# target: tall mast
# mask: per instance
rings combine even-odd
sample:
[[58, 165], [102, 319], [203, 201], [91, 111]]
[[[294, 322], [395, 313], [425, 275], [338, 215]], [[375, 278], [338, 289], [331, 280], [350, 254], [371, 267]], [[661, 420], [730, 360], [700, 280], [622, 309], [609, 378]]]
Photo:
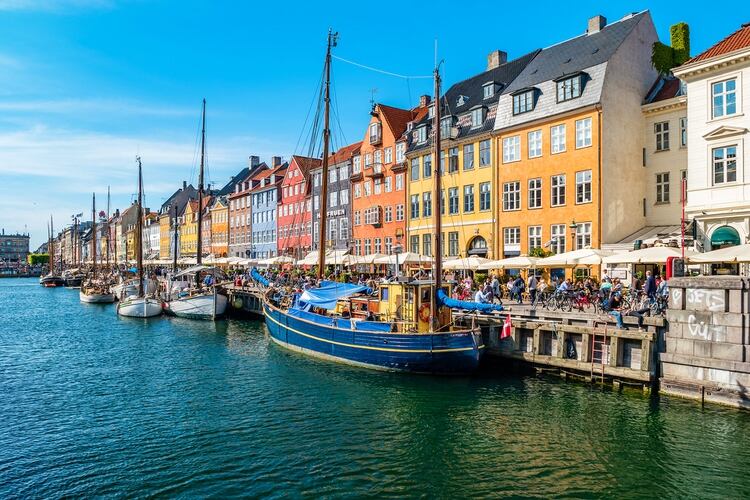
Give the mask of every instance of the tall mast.
[[177, 261], [178, 229], [177, 209], [176, 205], [173, 205], [173, 240], [173, 264], [172, 269], [173, 273], [177, 273]]
[[92, 198], [92, 252], [93, 274], [95, 278], [97, 269], [96, 264], [96, 229], [97, 231], [96, 216], [95, 193], [93, 193]]
[[197, 259], [196, 261], [199, 266], [202, 262], [202, 219], [204, 179], [205, 142], [205, 119], [206, 101], [204, 97], [202, 105], [202, 124], [201, 147], [200, 169], [199, 173], [198, 192], [198, 212], [197, 235]]
[[109, 267], [110, 261], [110, 227], [109, 223], [110, 219], [110, 188], [108, 185], [107, 197], [107, 201], [106, 224], [106, 259], [107, 267]]
[[318, 280], [322, 279], [324, 275], [326, 247], [326, 230], [328, 198], [328, 163], [330, 131], [330, 122], [329, 118], [330, 106], [330, 79], [331, 57], [331, 48], [336, 46], [338, 33], [333, 33], [329, 27], [325, 65], [325, 80], [324, 113], [323, 150], [321, 180], [320, 215], [318, 259], [318, 269], [317, 274]]
[[439, 66], [436, 66], [434, 73], [434, 85], [435, 105], [433, 128], [433, 135], [434, 139], [433, 144], [434, 186], [433, 203], [435, 213], [435, 235], [434, 239], [435, 243], [435, 256], [434, 260], [435, 264], [435, 295], [441, 287], [442, 275], [442, 248], [441, 233], [442, 229], [441, 204], [441, 192], [442, 190], [440, 156], [441, 147], [440, 126], [441, 105], [440, 98], [440, 81]]
[[52, 274], [55, 268], [54, 257], [54, 239], [55, 237], [54, 234], [53, 217], [54, 216], [50, 215], [50, 235], [51, 235], [49, 248], [50, 260], [50, 274]]
[[50, 225], [51, 224], [47, 223], [48, 235], [48, 258], [49, 256], [48, 263], [48, 271], [50, 275], [52, 272], [52, 245], [51, 230]]
[[142, 200], [142, 172], [141, 159], [140, 157], [136, 157], [138, 165], [138, 190], [137, 213], [136, 236], [135, 241], [137, 253], [138, 281], [138, 297], [144, 297], [143, 278], [142, 240], [142, 225], [143, 221]]

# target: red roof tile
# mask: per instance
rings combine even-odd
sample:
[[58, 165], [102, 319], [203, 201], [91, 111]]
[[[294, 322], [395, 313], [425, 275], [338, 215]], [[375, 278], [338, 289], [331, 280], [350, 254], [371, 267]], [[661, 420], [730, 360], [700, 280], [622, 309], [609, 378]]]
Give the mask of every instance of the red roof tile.
[[334, 165], [346, 161], [354, 155], [358, 153], [362, 144], [362, 140], [358, 142], [341, 148], [333, 154], [329, 156], [329, 164]]
[[744, 25], [739, 29], [705, 51], [687, 61], [685, 64], [706, 60], [714, 57], [730, 53], [743, 48], [750, 47], [750, 23]]
[[321, 166], [322, 162], [320, 159], [315, 158], [311, 158], [297, 155], [293, 155], [290, 164], [296, 162], [304, 176], [307, 176], [310, 170]]
[[405, 131], [408, 123], [414, 119], [415, 115], [414, 111], [378, 104], [378, 109], [382, 114], [395, 138], [399, 138]]

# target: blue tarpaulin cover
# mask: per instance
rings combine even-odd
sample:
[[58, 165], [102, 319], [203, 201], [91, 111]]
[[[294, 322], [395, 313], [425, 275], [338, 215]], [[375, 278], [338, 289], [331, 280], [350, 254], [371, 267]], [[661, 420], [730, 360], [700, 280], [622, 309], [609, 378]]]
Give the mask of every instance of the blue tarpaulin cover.
[[391, 332], [391, 324], [386, 322], [366, 321], [359, 320], [355, 321], [348, 319], [338, 317], [324, 316], [304, 310], [291, 308], [286, 312], [290, 316], [299, 317], [321, 325], [335, 327], [343, 329], [352, 329], [361, 331], [380, 332]]
[[437, 299], [442, 305], [453, 309], [474, 310], [482, 312], [501, 311], [503, 310], [502, 305], [459, 300], [450, 298], [443, 290], [438, 290], [437, 295]]
[[251, 277], [256, 281], [262, 285], [265, 286], [269, 286], [269, 281], [261, 275], [260, 274], [257, 270], [257, 269], [253, 268], [251, 271]]
[[329, 310], [334, 309], [338, 300], [362, 292], [370, 293], [371, 291], [368, 287], [346, 283], [342, 283], [327, 281], [321, 281], [320, 286], [306, 290], [300, 295], [299, 300], [301, 306], [313, 306]]

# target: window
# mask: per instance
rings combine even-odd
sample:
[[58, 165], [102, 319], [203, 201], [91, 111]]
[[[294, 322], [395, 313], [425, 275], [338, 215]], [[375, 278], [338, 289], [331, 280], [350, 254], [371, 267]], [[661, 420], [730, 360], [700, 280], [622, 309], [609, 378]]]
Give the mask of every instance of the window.
[[656, 141], [656, 151], [664, 151], [669, 149], [669, 122], [660, 122], [654, 124], [654, 130]]
[[467, 144], [463, 146], [463, 170], [470, 170], [474, 168], [474, 144]]
[[319, 210], [320, 206], [319, 199], [319, 195], [315, 195], [313, 198], [313, 204], [314, 210]]
[[419, 218], [419, 195], [415, 194], [411, 195], [410, 214], [410, 219], [414, 219]]
[[337, 182], [338, 178], [337, 173], [337, 169], [335, 168], [331, 168], [329, 171], [329, 182], [333, 183], [336, 182]]
[[423, 237], [423, 255], [430, 256], [432, 255], [431, 234], [427, 233], [422, 235]]
[[458, 172], [458, 147], [454, 147], [449, 149], [448, 154], [449, 152], [449, 160], [448, 173]]
[[490, 147], [491, 147], [489, 138], [480, 142], [479, 153], [480, 167], [482, 167], [490, 165], [491, 154], [490, 153]]
[[337, 219], [330, 219], [328, 222], [328, 236], [329, 240], [335, 240], [338, 232], [338, 224]]
[[465, 185], [464, 188], [464, 213], [469, 213], [474, 211], [474, 185]]
[[550, 250], [557, 254], [564, 253], [566, 246], [566, 224], [556, 224], [551, 226], [551, 243]]
[[370, 181], [366, 181], [364, 184], [364, 195], [367, 197], [371, 196], [372, 192], [372, 186]]
[[425, 143], [427, 140], [427, 128], [426, 126], [422, 126], [417, 129], [417, 142], [420, 143]]
[[503, 228], [504, 238], [504, 246], [513, 245], [520, 245], [520, 227], [507, 227]]
[[560, 153], [566, 151], [566, 140], [565, 136], [566, 132], [566, 128], [565, 124], [555, 126], [551, 127], [551, 153], [554, 154]]
[[459, 250], [459, 236], [458, 232], [448, 232], [448, 256], [458, 256]]
[[427, 178], [431, 177], [432, 171], [431, 163], [432, 163], [431, 159], [431, 155], [427, 155], [423, 156], [423, 178]]
[[489, 182], [479, 183], [479, 193], [480, 211], [487, 211], [491, 209], [491, 183]]
[[485, 117], [485, 111], [486, 111], [484, 107], [479, 107], [471, 110], [471, 127], [474, 128], [481, 126], [483, 124]]
[[527, 252], [529, 252], [533, 249], [538, 248], [542, 248], [542, 226], [528, 226], [528, 247]]
[[516, 115], [528, 112], [533, 110], [534, 106], [534, 90], [529, 90], [522, 93], [513, 96], [513, 114]]
[[737, 180], [737, 174], [736, 155], [737, 147], [734, 146], [716, 148], [712, 149], [713, 166], [714, 184], [718, 184], [734, 182]]
[[404, 189], [404, 175], [405, 174], [401, 173], [395, 176], [395, 187], [396, 191], [400, 191]]
[[372, 154], [370, 153], [366, 153], [365, 156], [365, 168], [369, 167], [372, 163]]
[[356, 183], [358, 184], [354, 184], [354, 198], [360, 198], [362, 194], [362, 188], [360, 183]]
[[575, 124], [576, 128], [576, 148], [581, 148], [588, 147], [592, 145], [592, 122], [591, 118], [584, 118], [586, 119], [576, 120]]
[[576, 172], [576, 204], [584, 203], [588, 203], [592, 201], [592, 170], [586, 170], [584, 171]]
[[389, 223], [393, 221], [393, 207], [391, 206], [386, 206], [384, 212], [384, 221], [385, 223]]
[[405, 159], [405, 155], [406, 145], [404, 142], [400, 142], [396, 144], [396, 162], [400, 163], [404, 161]]
[[349, 178], [348, 164], [345, 164], [339, 168], [339, 179], [341, 180], [345, 180]]
[[356, 174], [361, 172], [361, 156], [358, 155], [353, 158], [353, 174]]
[[384, 188], [386, 193], [392, 192], [393, 189], [392, 184], [393, 178], [390, 176], [386, 176], [384, 179]]
[[321, 184], [321, 175], [318, 173], [317, 173], [313, 175], [313, 183], [314, 187], [319, 187]]
[[367, 255], [371, 254], [371, 240], [369, 239], [365, 239], [364, 248], [365, 255]]
[[530, 209], [541, 208], [542, 204], [542, 182], [541, 178], [536, 178], [534, 179], [529, 179], [528, 184], [528, 208]]
[[669, 188], [670, 188], [669, 184], [670, 180], [668, 172], [664, 173], [660, 173], [656, 174], [656, 204], [665, 203], [669, 203]]
[[419, 180], [419, 171], [420, 167], [419, 162], [419, 158], [414, 158], [411, 160], [410, 173], [411, 173], [410, 178], [413, 181]]
[[334, 207], [338, 206], [338, 192], [336, 191], [332, 191], [329, 195], [329, 205], [330, 207]]
[[365, 210], [365, 224], [375, 225], [380, 224], [380, 206], [375, 206], [369, 208]]
[[528, 158], [534, 158], [542, 156], [542, 130], [537, 130], [528, 133]]
[[557, 102], [562, 102], [580, 97], [581, 93], [581, 75], [577, 75], [573, 77], [564, 79], [557, 82]]
[[380, 150], [376, 150], [374, 153], [374, 163], [380, 165], [382, 165], [382, 151]]
[[555, 175], [551, 177], [551, 206], [558, 206], [565, 205], [565, 199], [566, 181], [564, 173], [559, 175]]
[[736, 79], [730, 79], [725, 81], [717, 82], [712, 84], [712, 118], [718, 118], [724, 116], [731, 115], [736, 113]]
[[440, 133], [442, 139], [447, 139], [451, 137], [451, 130], [453, 123], [453, 118], [449, 116], [441, 119], [440, 126]]
[[381, 127], [380, 123], [375, 122], [370, 125], [369, 130], [369, 140], [370, 144], [376, 144], [380, 142], [381, 138]]
[[683, 117], [679, 119], [680, 139], [680, 147], [687, 147], [687, 117]]
[[410, 236], [409, 241], [410, 251], [413, 253], [419, 254], [420, 250], [419, 245], [419, 236], [417, 235], [414, 235]]
[[342, 240], [348, 240], [349, 238], [348, 225], [348, 219], [346, 218], [342, 218], [340, 219], [339, 220], [339, 238]]
[[514, 136], [512, 137], [507, 137], [503, 139], [503, 163], [518, 161], [520, 160], [520, 136]]
[[424, 192], [422, 197], [423, 201], [423, 206], [422, 211], [423, 217], [432, 217], [432, 213], [431, 192]]
[[458, 187], [453, 187], [448, 189], [448, 214], [459, 214], [459, 202]]
[[349, 194], [348, 190], [344, 189], [339, 192], [339, 201], [340, 205], [347, 205], [349, 202]]
[[393, 159], [393, 150], [390, 146], [389, 148], [385, 148], [384, 153], [384, 161], [387, 165], [388, 164], [392, 163]]
[[585, 223], [578, 223], [576, 229], [576, 249], [582, 249], [587, 248], [591, 246], [591, 235], [592, 225], [589, 221]]
[[382, 179], [378, 178], [377, 178], [373, 180], [374, 184], [374, 194], [376, 195], [380, 195], [382, 190]]
[[374, 241], [374, 252], [377, 253], [382, 253], [381, 238], [375, 238]]
[[486, 99], [493, 97], [495, 92], [495, 86], [494, 82], [486, 83], [483, 87], [483, 98]]
[[511, 211], [520, 209], [520, 181], [514, 181], [503, 184], [503, 211]]
[[404, 206], [403, 204], [399, 204], [397, 205], [396, 206], [396, 221], [403, 221], [404, 219]]

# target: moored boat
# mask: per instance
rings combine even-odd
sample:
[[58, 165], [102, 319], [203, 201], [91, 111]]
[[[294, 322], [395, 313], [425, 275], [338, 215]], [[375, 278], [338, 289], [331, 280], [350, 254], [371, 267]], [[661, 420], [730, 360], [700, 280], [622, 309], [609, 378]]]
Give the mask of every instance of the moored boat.
[[50, 288], [64, 286], [64, 280], [60, 275], [56, 273], [55, 265], [54, 230], [53, 219], [50, 215], [50, 222], [48, 225], [48, 243], [49, 265], [49, 270], [48, 274], [41, 276], [39, 281], [42, 286]]
[[60, 276], [50, 273], [40, 278], [40, 284], [45, 287], [60, 287], [64, 286], [64, 279]]
[[148, 297], [130, 296], [118, 302], [117, 307], [117, 313], [121, 316], [136, 318], [151, 318], [162, 314], [162, 304], [160, 300], [152, 297]]

